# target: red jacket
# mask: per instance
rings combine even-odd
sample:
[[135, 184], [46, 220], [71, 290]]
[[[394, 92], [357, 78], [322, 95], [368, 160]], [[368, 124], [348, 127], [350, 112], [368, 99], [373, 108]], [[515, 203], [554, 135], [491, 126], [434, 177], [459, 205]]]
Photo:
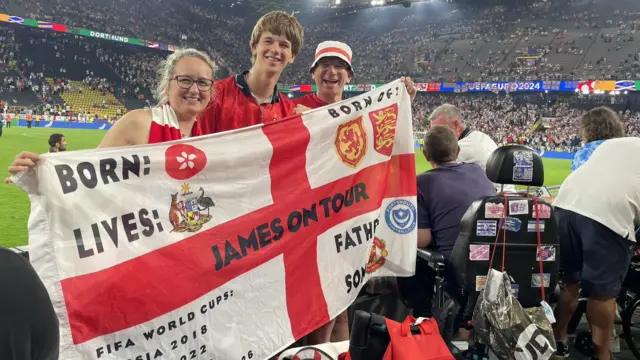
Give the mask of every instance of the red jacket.
[[295, 104], [275, 88], [270, 103], [258, 104], [256, 99], [252, 94], [244, 77], [248, 70], [241, 74], [223, 79], [215, 82], [211, 100], [207, 108], [198, 119], [200, 130], [203, 135], [238, 129], [249, 126], [270, 122], [294, 115]]
[[316, 93], [312, 93], [295, 99], [293, 99], [294, 104], [297, 105], [302, 105], [307, 107], [313, 109], [321, 107], [328, 105], [329, 104], [323, 101], [324, 100], [319, 99]]

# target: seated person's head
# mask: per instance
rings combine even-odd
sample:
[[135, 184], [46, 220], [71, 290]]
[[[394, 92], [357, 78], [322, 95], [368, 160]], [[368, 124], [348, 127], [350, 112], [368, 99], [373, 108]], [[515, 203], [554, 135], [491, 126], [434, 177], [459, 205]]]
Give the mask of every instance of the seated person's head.
[[456, 134], [448, 126], [432, 126], [430, 130], [426, 134], [424, 140], [423, 153], [428, 162], [429, 161], [433, 168], [437, 168], [439, 165], [456, 162], [460, 149]]
[[581, 119], [579, 132], [582, 139], [585, 143], [601, 140], [605, 140], [614, 138], [625, 137], [625, 132], [624, 125], [618, 115], [611, 109], [607, 107], [597, 107], [585, 114]]
[[455, 134], [456, 138], [459, 138], [460, 136], [466, 128], [460, 111], [455, 105], [447, 104], [443, 104], [435, 109], [429, 117], [429, 121], [432, 126], [446, 126], [452, 130]]

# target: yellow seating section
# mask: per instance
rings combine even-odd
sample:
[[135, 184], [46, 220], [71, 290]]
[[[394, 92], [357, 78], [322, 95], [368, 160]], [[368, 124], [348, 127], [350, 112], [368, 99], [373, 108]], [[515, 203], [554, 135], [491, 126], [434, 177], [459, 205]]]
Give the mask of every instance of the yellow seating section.
[[[91, 119], [96, 113], [102, 118], [107, 117], [109, 118], [117, 116], [117, 110], [120, 109], [122, 114], [127, 113], [125, 106], [112, 94], [108, 92], [104, 95], [98, 90], [91, 90], [88, 85], [84, 84], [83, 82], [70, 80], [70, 84], [76, 89], [82, 89], [82, 91], [65, 91], [60, 96], [71, 108], [74, 113], [85, 113], [88, 111], [91, 115]], [[53, 79], [47, 79], [49, 83], [53, 86]], [[93, 107], [97, 105], [101, 107]], [[104, 108], [102, 106], [104, 102]]]

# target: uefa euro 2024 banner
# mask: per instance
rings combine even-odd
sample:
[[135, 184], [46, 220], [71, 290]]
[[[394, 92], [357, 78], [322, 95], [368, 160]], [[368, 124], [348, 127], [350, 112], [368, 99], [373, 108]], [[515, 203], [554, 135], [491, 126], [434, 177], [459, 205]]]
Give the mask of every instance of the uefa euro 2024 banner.
[[45, 154], [34, 171], [12, 179], [30, 195], [29, 239], [31, 261], [48, 290], [61, 324], [61, 360], [127, 359], [265, 360], [347, 309], [367, 281], [377, 276], [408, 276], [414, 273], [417, 241], [415, 164], [410, 101], [402, 82], [395, 81], [363, 95], [289, 119], [230, 132], [160, 144]]

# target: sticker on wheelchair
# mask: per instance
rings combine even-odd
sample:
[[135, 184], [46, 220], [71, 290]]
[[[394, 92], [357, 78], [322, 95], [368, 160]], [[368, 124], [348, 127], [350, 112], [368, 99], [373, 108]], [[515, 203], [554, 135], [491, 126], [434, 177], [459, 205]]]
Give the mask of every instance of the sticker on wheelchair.
[[487, 261], [489, 260], [490, 250], [490, 245], [470, 245], [469, 258], [472, 261]]
[[514, 151], [513, 156], [513, 160], [515, 168], [516, 167], [533, 167], [533, 156], [532, 152], [528, 151]]
[[541, 204], [537, 203], [539, 204], [533, 206], [532, 215], [533, 218], [536, 218], [537, 211], [538, 207], [540, 211], [538, 218], [545, 219], [550, 219], [551, 215], [551, 207], [544, 204]]
[[487, 202], [486, 204], [485, 202], [485, 215], [484, 217], [488, 219], [493, 218], [498, 219], [503, 217], [504, 208], [504, 204], [502, 203], [491, 203]]
[[527, 227], [527, 231], [530, 232], [536, 232], [539, 230], [540, 232], [544, 232], [545, 228], [545, 221], [539, 221], [539, 226], [538, 228], [536, 220], [530, 220], [532, 221], [528, 221]]
[[524, 182], [531, 182], [533, 178], [533, 167], [514, 167], [513, 170], [513, 181]]
[[529, 214], [529, 202], [526, 198], [522, 200], [517, 200], [509, 201], [509, 215], [524, 215]]
[[537, 251], [536, 254], [536, 261], [550, 262], [555, 261], [556, 261], [556, 250], [554, 246], [541, 246], [541, 251]]
[[499, 228], [501, 229], [505, 229], [505, 227], [507, 231], [516, 232], [520, 231], [522, 222], [518, 219], [513, 217], [506, 217], [506, 219], [502, 219], [501, 218]]
[[[536, 288], [541, 288], [541, 278], [539, 273], [537, 273], [531, 275], [531, 287]], [[544, 282], [545, 288], [549, 287], [550, 283], [550, 274], [548, 273], [544, 273]]]
[[519, 284], [511, 284], [511, 294], [516, 298], [518, 298], [519, 294]]
[[551, 324], [554, 324], [556, 321], [553, 311], [551, 307], [546, 301], [542, 300], [541, 303], [540, 303], [544, 311], [545, 315]]
[[484, 290], [485, 287], [487, 282], [487, 276], [476, 276], [475, 281], [475, 287], [476, 291], [480, 291]]
[[496, 236], [497, 234], [497, 221], [491, 220], [478, 220], [476, 226], [476, 235], [479, 236]]

